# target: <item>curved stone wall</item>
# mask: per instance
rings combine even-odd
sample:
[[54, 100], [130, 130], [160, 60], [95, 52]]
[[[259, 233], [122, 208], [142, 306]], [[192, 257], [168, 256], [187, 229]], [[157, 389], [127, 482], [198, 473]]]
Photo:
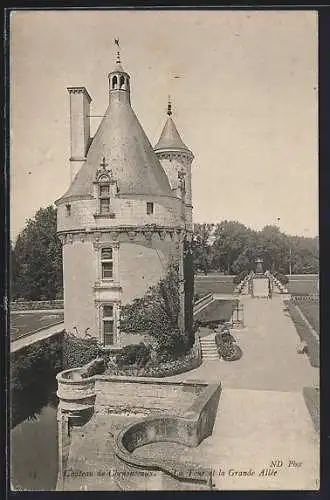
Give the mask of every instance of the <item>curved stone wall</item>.
[[125, 427], [118, 435], [115, 441], [115, 453], [123, 461], [133, 466], [161, 470], [171, 474], [183, 480], [200, 480], [208, 483], [211, 471], [206, 469], [178, 466], [176, 459], [160, 460], [154, 457], [140, 457], [134, 456], [134, 450], [143, 446], [156, 442], [171, 442], [190, 447], [197, 447], [202, 440], [212, 434], [215, 419], [221, 392], [221, 384], [212, 384], [206, 386], [188, 409], [183, 416], [172, 415], [154, 416], [147, 417]]
[[[114, 450], [117, 456], [124, 462], [133, 466], [148, 469], [160, 470], [171, 474], [183, 480], [207, 483], [210, 477], [210, 471], [199, 468], [186, 467], [179, 464], [176, 455], [160, 461], [155, 457], [140, 457], [134, 456], [134, 449], [156, 442], [171, 442], [190, 447], [197, 447], [203, 439], [212, 434], [221, 392], [221, 383], [208, 384], [196, 381], [190, 382], [173, 382], [150, 378], [97, 375], [85, 377], [86, 369], [82, 367], [62, 371], [57, 375], [58, 389], [57, 394], [60, 400], [58, 419], [60, 425], [63, 419], [68, 419], [67, 427], [78, 425], [90, 419], [94, 412], [102, 411], [102, 405], [108, 404], [110, 408], [120, 410], [123, 404], [123, 398], [126, 394], [127, 408], [132, 402], [132, 391], [140, 396], [137, 405], [153, 404], [149, 401], [152, 396], [158, 400], [158, 404], [163, 400], [163, 411], [161, 415], [152, 414], [126, 426], [119, 433], [115, 439]], [[162, 392], [169, 390], [168, 397], [177, 390], [176, 402], [171, 411], [175, 412], [177, 407], [178, 414], [166, 412], [167, 402], [166, 394], [161, 398]], [[180, 397], [189, 402], [185, 410], [181, 409]], [[186, 394], [190, 396], [189, 401]]]
[[58, 374], [57, 377], [58, 386], [57, 395], [60, 400], [60, 409], [72, 416], [77, 416], [82, 413], [86, 412], [90, 413], [94, 411], [94, 407], [96, 394], [95, 391], [95, 376], [82, 378], [82, 368], [76, 368], [63, 371]]

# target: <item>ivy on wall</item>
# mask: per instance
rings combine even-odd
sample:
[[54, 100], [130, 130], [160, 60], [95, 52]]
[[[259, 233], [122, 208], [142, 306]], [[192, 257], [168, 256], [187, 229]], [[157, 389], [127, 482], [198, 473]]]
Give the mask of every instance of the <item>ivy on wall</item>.
[[190, 347], [188, 338], [185, 332], [181, 332], [178, 326], [178, 322], [180, 311], [179, 282], [179, 274], [178, 265], [173, 262], [169, 264], [166, 276], [155, 285], [150, 287], [142, 298], [135, 298], [132, 303], [122, 307], [121, 314], [121, 330], [130, 333], [142, 333], [148, 335], [155, 343], [155, 349], [160, 357], [164, 359], [174, 359], [187, 351]]

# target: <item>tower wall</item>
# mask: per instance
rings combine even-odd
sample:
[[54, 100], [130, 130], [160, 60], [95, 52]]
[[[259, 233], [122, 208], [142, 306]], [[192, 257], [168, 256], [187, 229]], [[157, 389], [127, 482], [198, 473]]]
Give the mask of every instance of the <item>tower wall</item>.
[[91, 329], [90, 334], [95, 331], [95, 309], [93, 289], [96, 278], [96, 261], [92, 241], [73, 241], [63, 245], [63, 275], [64, 297], [64, 320], [66, 330], [75, 334], [74, 326], [77, 328], [79, 337], [84, 335], [87, 328]]
[[[120, 345], [120, 307], [139, 297], [143, 297], [149, 287], [159, 282], [166, 274], [169, 263], [172, 259], [179, 264], [180, 328], [184, 328], [184, 282], [183, 243], [191, 225], [191, 176], [190, 167], [193, 155], [181, 140], [171, 119], [167, 123], [168, 134], [177, 141], [178, 149], [165, 156], [156, 155], [130, 104], [130, 75], [123, 70], [118, 52], [115, 69], [109, 74], [109, 104], [94, 137], [91, 141], [89, 114], [91, 99], [85, 87], [72, 87], [68, 89], [70, 96], [71, 164], [72, 183], [67, 191], [56, 203], [58, 210], [58, 233], [63, 245], [65, 323], [67, 330], [82, 336], [88, 334], [98, 338], [105, 346]], [[177, 174], [183, 170], [184, 174], [179, 180]], [[162, 168], [157, 156], [164, 162]]]
[[174, 191], [176, 195], [181, 197], [178, 174], [181, 170], [185, 172], [185, 193], [184, 202], [185, 206], [184, 211], [186, 224], [186, 228], [191, 231], [193, 230], [192, 215], [192, 198], [191, 175], [191, 165], [193, 157], [190, 154], [167, 151], [168, 152], [156, 152], [157, 155], [169, 179], [171, 187]]
[[[88, 200], [75, 200], [71, 202], [58, 204], [58, 232], [76, 230], [88, 228], [100, 228], [121, 226], [140, 226], [148, 224], [154, 224], [160, 226], [171, 226], [176, 227], [184, 224], [181, 215], [181, 203], [179, 199], [165, 197], [161, 198], [150, 196], [142, 196], [138, 199], [134, 198], [115, 198], [111, 199], [111, 209], [114, 215], [114, 218], [94, 216], [98, 213], [98, 199], [95, 197]], [[154, 209], [153, 214], [148, 215], [146, 209], [146, 202], [154, 202]], [[67, 205], [70, 205], [69, 214]]]
[[[68, 332], [76, 333], [82, 338], [86, 333], [98, 338], [102, 343], [102, 306], [110, 303], [114, 305], [115, 337], [115, 345], [120, 344], [119, 320], [121, 306], [132, 302], [135, 298], [143, 297], [150, 286], [155, 285], [166, 275], [168, 264], [172, 261], [178, 263], [182, 274], [182, 246], [181, 237], [171, 230], [160, 232], [133, 232], [124, 230], [116, 233], [81, 232], [62, 234], [63, 254], [65, 327]], [[101, 263], [101, 249], [110, 246], [113, 250], [113, 280], [102, 280]]]
[[161, 279], [165, 277], [171, 257], [176, 261], [178, 260], [178, 252], [173, 242], [169, 241], [159, 241], [157, 237], [154, 237], [152, 242], [123, 242], [120, 246], [120, 283], [122, 287], [122, 304], [124, 305], [131, 302], [135, 298], [144, 296], [149, 287], [157, 284]]

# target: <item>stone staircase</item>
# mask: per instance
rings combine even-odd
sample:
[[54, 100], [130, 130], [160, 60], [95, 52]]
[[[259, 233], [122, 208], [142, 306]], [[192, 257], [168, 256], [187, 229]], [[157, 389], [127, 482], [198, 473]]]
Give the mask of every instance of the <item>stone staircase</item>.
[[268, 282], [269, 282], [268, 278], [254, 278], [253, 281], [253, 289], [254, 297], [256, 297], [267, 298], [269, 294]]
[[207, 337], [203, 337], [200, 339], [200, 343], [202, 358], [203, 360], [207, 359], [212, 360], [219, 360], [219, 357], [216, 345], [214, 336], [205, 336]]

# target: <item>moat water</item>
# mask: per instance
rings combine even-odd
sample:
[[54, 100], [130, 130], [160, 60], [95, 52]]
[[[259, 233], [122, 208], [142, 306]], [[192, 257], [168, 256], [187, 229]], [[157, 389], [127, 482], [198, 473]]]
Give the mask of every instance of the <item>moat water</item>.
[[11, 488], [16, 491], [37, 490], [55, 490], [57, 478], [58, 456], [57, 423], [56, 416], [57, 410], [50, 404], [42, 408], [38, 416], [27, 418], [12, 429], [11, 436]]
[[10, 467], [11, 489], [17, 491], [42, 490], [50, 491], [56, 488], [58, 465], [58, 445], [57, 412], [58, 400], [56, 396], [56, 380], [43, 379], [43, 374], [39, 373], [42, 382], [19, 391], [11, 395], [11, 418], [12, 426], [11, 433], [10, 452], [11, 456]]

